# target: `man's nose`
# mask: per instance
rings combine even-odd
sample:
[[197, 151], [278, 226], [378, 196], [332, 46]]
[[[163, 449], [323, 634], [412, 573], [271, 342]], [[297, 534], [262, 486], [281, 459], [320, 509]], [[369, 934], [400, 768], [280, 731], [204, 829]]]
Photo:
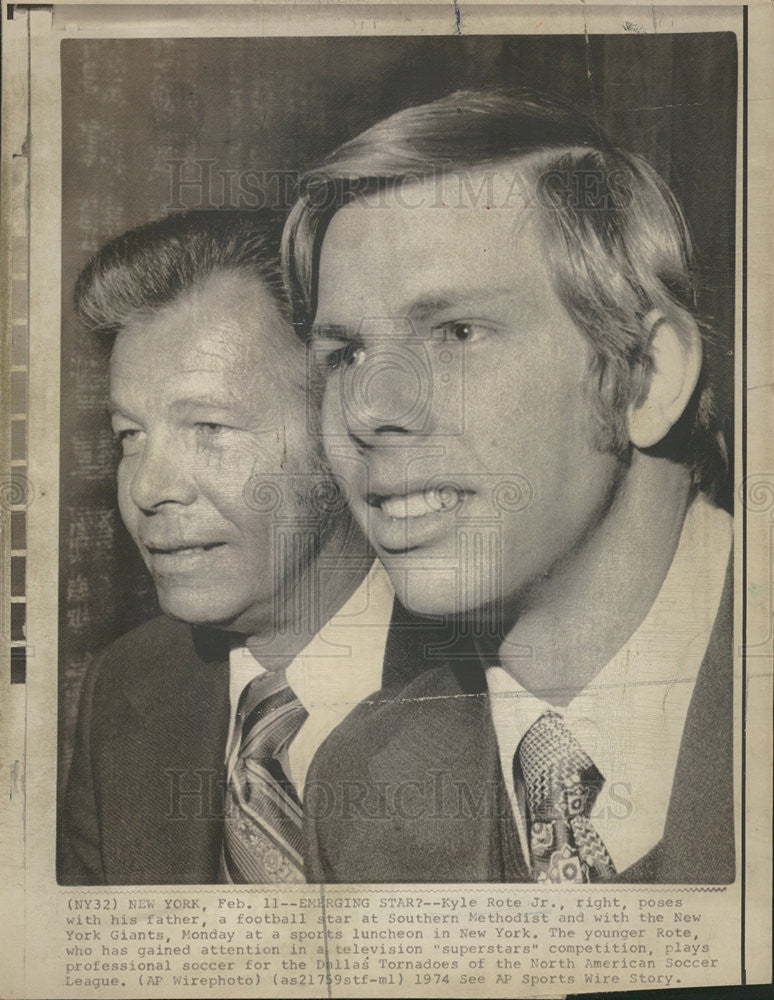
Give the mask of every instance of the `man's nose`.
[[341, 380], [341, 406], [348, 433], [362, 446], [371, 447], [389, 435], [424, 435], [430, 432], [433, 402], [433, 377], [428, 354], [422, 343], [399, 342], [366, 348]]
[[146, 513], [152, 513], [165, 504], [189, 505], [196, 497], [196, 483], [186, 450], [175, 437], [163, 434], [154, 436], [149, 434], [132, 474], [130, 492], [133, 502]]

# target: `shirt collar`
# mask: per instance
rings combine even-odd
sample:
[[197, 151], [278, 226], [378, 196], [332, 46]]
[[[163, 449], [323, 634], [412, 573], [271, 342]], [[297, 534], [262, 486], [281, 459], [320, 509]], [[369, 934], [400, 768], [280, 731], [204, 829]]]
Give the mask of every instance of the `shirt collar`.
[[375, 561], [365, 579], [349, 599], [292, 662], [287, 671], [287, 681], [307, 710], [344, 703], [351, 707], [381, 687], [386, 635], [392, 612], [394, 592], [387, 573], [379, 562]]
[[631, 729], [633, 702], [667, 712], [669, 700], [680, 702], [687, 685], [692, 689], [719, 606], [730, 549], [732, 532], [730, 516], [699, 495], [688, 509], [675, 555], [662, 585], [646, 617], [620, 650], [565, 708], [557, 708], [529, 693], [499, 664], [487, 668], [487, 685], [498, 706], [495, 710], [499, 716], [512, 711], [515, 717], [508, 728], [523, 733], [545, 710], [558, 711], [592, 759], [614, 760], [629, 757], [625, 749], [632, 741], [627, 738], [621, 744], [621, 736]]
[[[335, 698], [344, 697], [352, 706], [380, 687], [384, 654], [384, 636], [391, 616], [394, 592], [387, 573], [377, 559], [359, 586], [339, 610], [295, 657], [285, 672], [288, 683], [304, 707], [310, 712]], [[232, 647], [229, 658], [231, 703], [235, 706], [244, 687], [267, 670], [241, 639]]]

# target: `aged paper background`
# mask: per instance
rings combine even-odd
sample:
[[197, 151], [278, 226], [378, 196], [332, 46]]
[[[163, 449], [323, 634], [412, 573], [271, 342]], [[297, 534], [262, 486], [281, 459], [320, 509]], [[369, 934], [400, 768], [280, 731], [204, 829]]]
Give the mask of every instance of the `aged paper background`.
[[[26, 591], [26, 629], [15, 629], [10, 611], [3, 624], [13, 650], [0, 723], [10, 791], [0, 827], [6, 924], [0, 989], [9, 996], [253, 995], [258, 990], [289, 996], [425, 995], [522, 996], [767, 981], [770, 975], [771, 735], [771, 534], [774, 523], [774, 477], [769, 436], [771, 379], [770, 194], [767, 166], [770, 137], [772, 16], [770, 6], [756, 3], [747, 9], [748, 77], [741, 57], [745, 31], [741, 8], [719, 6], [439, 5], [126, 5], [109, 13], [102, 5], [55, 5], [54, 10], [4, 9], [3, 74], [3, 389], [3, 416], [16, 415], [3, 442], [3, 590], [18, 607]], [[412, 72], [411, 58], [398, 60], [388, 38], [412, 40], [421, 59], [429, 36], [440, 41], [433, 72], [449, 78], [433, 95], [454, 89], [458, 73], [486, 80], [476, 64], [500, 53], [499, 35], [534, 36], [536, 46], [526, 82], [549, 87], [555, 72], [577, 72], [577, 59], [557, 69], [551, 60], [567, 50], [559, 36], [576, 36], [578, 46], [607, 35], [652, 44], [654, 36], [678, 34], [690, 53], [688, 35], [732, 31], [739, 47], [737, 134], [735, 452], [736, 545], [748, 558], [737, 566], [737, 600], [739, 816], [744, 865], [735, 885], [719, 893], [643, 888], [565, 893], [561, 899], [589, 919], [622, 898], [638, 928], [645, 913], [672, 914], [678, 901], [699, 918], [697, 941], [712, 962], [675, 973], [660, 963], [642, 979], [584, 979], [581, 957], [569, 950], [509, 952], [512, 965], [498, 964], [498, 953], [471, 949], [469, 912], [551, 911], [559, 897], [500, 886], [235, 890], [143, 889], [73, 890], [57, 887], [54, 871], [56, 791], [66, 773], [78, 687], [89, 654], [154, 612], [153, 594], [111, 511], [112, 451], [104, 436], [100, 359], [77, 350], [77, 330], [69, 306], [75, 274], [104, 240], [178, 203], [170, 151], [184, 151], [186, 172], [196, 160], [217, 162], [217, 139], [202, 150], [199, 125], [221, 95], [203, 92], [195, 78], [198, 39], [218, 38], [214, 53], [248, 60], [252, 37], [275, 40], [276, 80], [293, 80], [282, 65], [297, 52], [285, 36], [349, 36], [367, 47], [360, 81], [353, 73], [346, 98], [368, 106], [350, 121], [326, 120], [281, 163], [237, 134], [226, 167], [235, 171], [263, 156], [262, 169], [305, 165], [391, 108], [389, 72]], [[263, 920], [265, 970], [261, 983], [243, 958], [208, 961], [230, 969], [184, 970], [184, 950], [170, 956], [171, 971], [142, 972], [131, 929], [153, 926], [151, 911], [174, 946], [188, 917], [205, 908], [218, 935], [243, 934], [248, 910], [309, 916], [309, 920]], [[157, 159], [144, 173], [130, 160], [123, 171], [106, 168], [93, 188], [84, 186], [89, 170], [73, 172], [74, 156], [127, 158], [132, 129], [112, 126], [108, 143], [101, 132], [114, 114], [131, 117], [143, 85], [133, 67], [153, 66], [160, 77], [148, 127]], [[321, 64], [298, 73], [296, 93], [265, 91], [277, 122], [291, 106], [298, 117], [325, 109], [324, 87], [336, 87], [336, 70]], [[391, 955], [370, 953], [371, 969], [363, 980], [363, 951], [346, 951], [370, 925], [365, 913], [382, 929], [416, 930], [405, 914], [430, 914], [420, 939], [377, 937], [395, 950]], [[627, 128], [645, 130], [641, 149], [672, 182], [680, 172], [644, 113]], [[87, 970], [102, 947], [127, 949], [137, 968], [120, 972]], [[611, 42], [597, 96], [603, 107], [626, 65]], [[440, 40], [461, 36], [476, 39], [453, 68]], [[84, 90], [106, 111], [104, 123], [73, 106]], [[743, 101], [747, 89], [747, 189], [743, 188]], [[247, 87], [238, 96], [250, 121], [260, 111]], [[29, 400], [26, 442], [20, 436], [21, 392]], [[361, 98], [379, 72], [383, 91]], [[12, 535], [25, 511], [26, 541]], [[576, 960], [575, 979], [567, 976], [567, 954]], [[449, 914], [465, 914], [460, 924], [440, 923]], [[211, 986], [179, 977], [210, 975]], [[88, 538], [85, 560], [74, 539]], [[742, 208], [746, 196], [749, 209], [745, 235]], [[125, 56], [129, 39], [140, 59]], [[717, 295], [714, 312], [732, 299]], [[436, 965], [450, 954], [457, 967]], [[747, 237], [746, 275], [740, 248]], [[19, 577], [25, 552], [26, 584]], [[162, 964], [151, 951], [144, 962]]]

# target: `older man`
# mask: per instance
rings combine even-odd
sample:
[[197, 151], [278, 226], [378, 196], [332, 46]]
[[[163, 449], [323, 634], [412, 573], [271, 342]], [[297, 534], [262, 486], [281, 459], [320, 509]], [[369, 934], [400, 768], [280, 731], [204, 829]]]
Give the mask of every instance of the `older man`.
[[274, 882], [303, 880], [301, 817], [305, 773], [316, 747], [356, 703], [388, 677], [421, 667], [418, 631], [394, 629], [387, 643], [394, 593], [352, 521], [321, 459], [308, 397], [305, 350], [293, 333], [277, 265], [281, 220], [272, 214], [195, 212], [152, 223], [119, 237], [96, 255], [79, 279], [76, 300], [86, 326], [114, 338], [110, 367], [110, 411], [121, 451], [117, 488], [121, 515], [154, 580], [163, 615], [122, 637], [96, 659], [85, 681], [61, 835], [60, 878], [63, 884]]
[[416, 612], [447, 614], [476, 639], [476, 662], [452, 662], [368, 700], [323, 744], [309, 779], [321, 794], [308, 800], [311, 878], [339, 881], [549, 881], [728, 882], [734, 877], [730, 518], [710, 500], [724, 465], [690, 284], [688, 235], [680, 210], [663, 182], [643, 159], [618, 150], [595, 125], [573, 111], [538, 96], [464, 92], [396, 114], [342, 146], [306, 179], [286, 234], [291, 277], [324, 378], [323, 429], [330, 463], [404, 604]]

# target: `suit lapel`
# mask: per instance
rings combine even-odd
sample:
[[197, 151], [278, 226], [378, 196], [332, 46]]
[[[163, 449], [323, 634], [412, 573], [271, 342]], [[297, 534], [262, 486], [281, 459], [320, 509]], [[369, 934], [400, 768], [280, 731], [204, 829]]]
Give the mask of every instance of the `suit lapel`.
[[384, 828], [383, 850], [400, 881], [471, 882], [499, 881], [524, 874], [518, 847], [514, 854], [513, 822], [500, 773], [496, 742], [489, 712], [484, 678], [478, 662], [461, 662], [429, 673], [425, 687], [415, 685], [415, 690], [400, 707], [401, 720], [394, 737], [369, 761], [368, 770], [375, 787], [379, 789], [392, 822]]
[[653, 883], [727, 884], [734, 881], [735, 873], [733, 786], [733, 572], [729, 563], [722, 599], [710, 641], [699, 673], [687, 715], [662, 840], [647, 854], [613, 881]]
[[[126, 718], [117, 720], [116, 737], [111, 746], [114, 802], [105, 804], [102, 813], [119, 817], [113, 837], [105, 839], [118, 847], [113, 862], [125, 874], [121, 881], [143, 883], [187, 882], [204, 883], [216, 881], [221, 840], [225, 745], [229, 722], [227, 637], [184, 625], [166, 632], [148, 653], [147, 669], [138, 673], [143, 682], [128, 690]], [[145, 845], [142, 855], [138, 857], [137, 844]]]
[[383, 689], [407, 685], [422, 673], [445, 664], [450, 660], [470, 659], [470, 650], [458, 636], [459, 629], [454, 621], [415, 615], [404, 608], [396, 598], [394, 602], [385, 650], [382, 684]]

